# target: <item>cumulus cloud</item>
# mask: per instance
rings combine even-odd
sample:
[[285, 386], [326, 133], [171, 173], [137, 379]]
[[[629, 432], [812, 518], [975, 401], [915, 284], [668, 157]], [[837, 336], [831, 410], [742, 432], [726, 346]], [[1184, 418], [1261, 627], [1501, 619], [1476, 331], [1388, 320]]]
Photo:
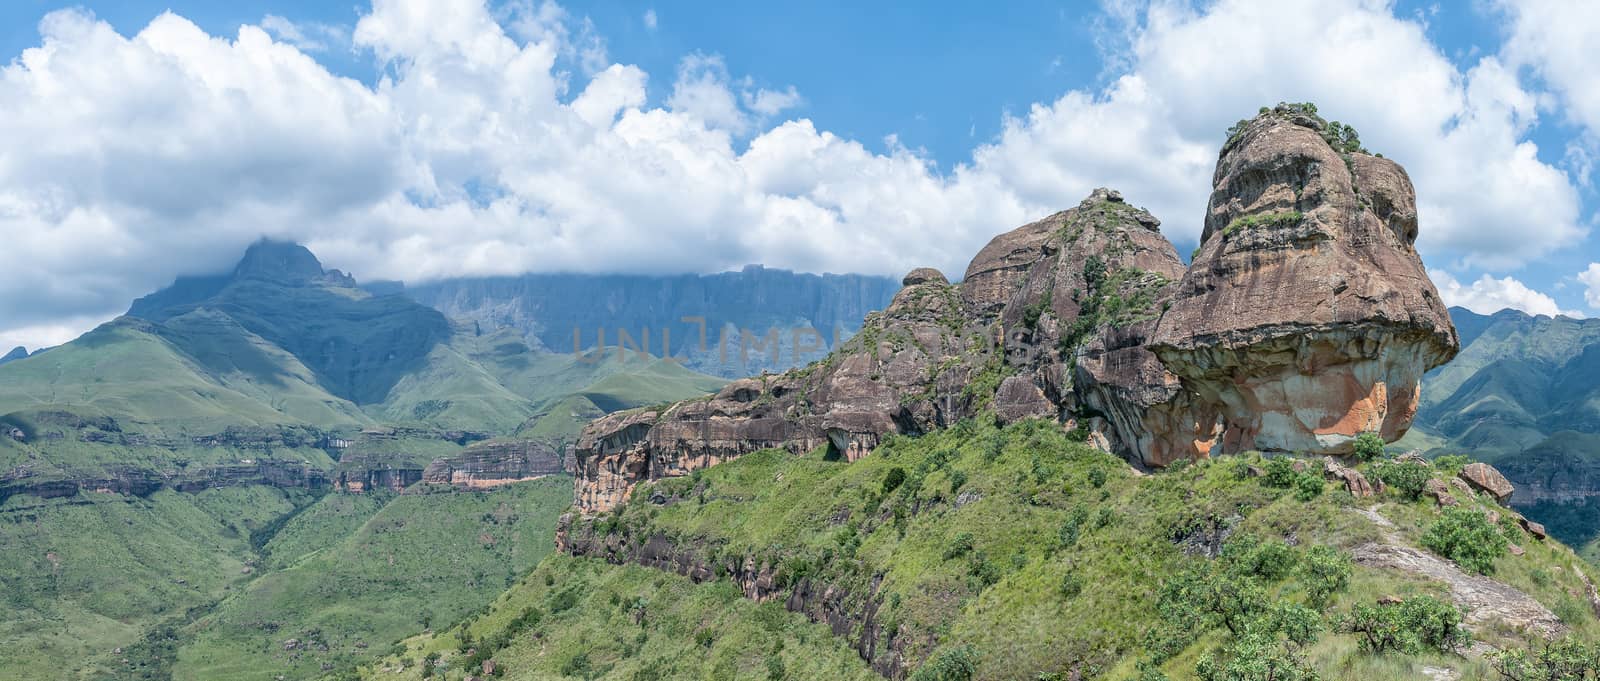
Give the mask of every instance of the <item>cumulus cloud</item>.
[[1306, 99], [1363, 131], [1367, 145], [1405, 164], [1419, 189], [1422, 247], [1431, 257], [1487, 269], [1514, 267], [1580, 238], [1578, 195], [1566, 173], [1541, 161], [1527, 134], [1540, 115], [1539, 96], [1518, 79], [1521, 57], [1485, 56], [1463, 72], [1442, 56], [1417, 23], [1375, 0], [1220, 1], [1200, 9], [1176, 2], [1118, 2], [1102, 26], [1108, 69], [1105, 85], [1070, 91], [1003, 120], [1003, 131], [946, 172], [893, 139], [874, 147], [827, 132], [825, 121], [780, 118], [804, 103], [793, 87], [759, 87], [716, 54], [685, 55], [658, 103], [648, 95], [650, 73], [611, 62], [593, 24], [550, 2], [509, 2], [492, 11], [479, 0], [376, 1], [348, 36], [351, 46], [380, 60], [382, 76], [372, 87], [333, 75], [307, 54], [314, 32], [284, 19], [214, 37], [174, 14], [164, 14], [130, 37], [75, 9], [51, 14], [40, 23], [41, 41], [0, 72], [0, 228], [7, 236], [7, 267], [0, 267], [0, 331], [11, 333], [86, 317], [106, 318], [176, 275], [224, 270], [245, 244], [262, 235], [302, 240], [331, 264], [366, 278], [424, 279], [533, 271], [661, 272], [716, 271], [754, 262], [803, 270], [895, 274], [930, 264], [958, 277], [968, 257], [997, 232], [1076, 203], [1095, 186], [1112, 186], [1156, 213], [1180, 248], [1197, 240], [1222, 130], [1263, 104]]
[[1586, 303], [1592, 308], [1600, 310], [1600, 263], [1591, 263], [1585, 270], [1577, 275], [1577, 279], [1586, 287], [1584, 293]]
[[[1516, 309], [1532, 315], [1583, 317], [1579, 312], [1561, 310], [1556, 302], [1549, 296], [1532, 289], [1512, 277], [1496, 279], [1486, 273], [1469, 285], [1464, 285], [1446, 271], [1429, 269], [1429, 275], [1438, 289], [1442, 299], [1447, 305], [1463, 307], [1477, 313], [1488, 315], [1504, 309]], [[1592, 268], [1600, 275], [1600, 267]]]
[[263, 17], [260, 26], [281, 42], [287, 43], [307, 52], [321, 52], [337, 46], [348, 45], [350, 38], [348, 30], [342, 27], [316, 22], [298, 23], [277, 15], [269, 14]]

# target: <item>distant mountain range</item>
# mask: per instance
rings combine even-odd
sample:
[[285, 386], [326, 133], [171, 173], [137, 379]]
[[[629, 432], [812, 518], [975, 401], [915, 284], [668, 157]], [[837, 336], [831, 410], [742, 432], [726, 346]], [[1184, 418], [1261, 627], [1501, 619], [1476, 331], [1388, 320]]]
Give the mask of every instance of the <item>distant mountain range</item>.
[[1600, 534], [1600, 473], [1600, 319], [1536, 316], [1509, 309], [1484, 316], [1456, 306], [1449, 310], [1461, 338], [1462, 350], [1454, 360], [1430, 373], [1423, 384], [1423, 400], [1413, 429], [1397, 446], [1419, 448], [1432, 454], [1463, 453], [1494, 464], [1518, 486], [1513, 502], [1549, 525], [1552, 532], [1574, 546], [1582, 546]]
[[515, 277], [457, 278], [416, 286], [381, 285], [381, 290], [403, 289], [408, 297], [443, 312], [449, 318], [475, 321], [484, 332], [509, 328], [525, 335], [532, 344], [558, 354], [603, 345], [616, 349], [620, 343], [682, 358], [690, 369], [729, 378], [738, 378], [805, 365], [827, 354], [835, 344], [857, 333], [867, 312], [883, 309], [900, 287], [897, 278], [864, 275], [806, 274], [751, 265], [739, 271], [714, 274], [654, 276], [634, 275], [536, 274]]

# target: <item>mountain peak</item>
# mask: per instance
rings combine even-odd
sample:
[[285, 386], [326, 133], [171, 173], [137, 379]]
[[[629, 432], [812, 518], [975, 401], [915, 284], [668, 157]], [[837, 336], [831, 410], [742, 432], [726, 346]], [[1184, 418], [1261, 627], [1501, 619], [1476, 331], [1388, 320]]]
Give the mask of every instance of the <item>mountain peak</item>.
[[236, 279], [257, 278], [288, 282], [304, 282], [322, 277], [324, 273], [321, 263], [308, 249], [297, 243], [262, 238], [248, 247], [232, 274]]
[[25, 358], [30, 355], [24, 346], [17, 346], [3, 356], [0, 356], [0, 363], [4, 363]]

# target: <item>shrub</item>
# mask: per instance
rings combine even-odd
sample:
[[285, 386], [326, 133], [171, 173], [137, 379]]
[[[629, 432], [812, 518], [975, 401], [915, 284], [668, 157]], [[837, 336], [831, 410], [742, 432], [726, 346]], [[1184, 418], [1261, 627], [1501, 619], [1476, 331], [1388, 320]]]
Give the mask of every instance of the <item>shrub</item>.
[[913, 681], [968, 681], [973, 678], [977, 670], [978, 656], [976, 651], [970, 644], [953, 648], [947, 648], [931, 658], [911, 677]]
[[1357, 436], [1353, 443], [1354, 454], [1361, 461], [1366, 462], [1375, 460], [1382, 457], [1386, 443], [1376, 432], [1364, 432]]
[[1461, 624], [1461, 613], [1454, 606], [1429, 596], [1417, 596], [1406, 599], [1399, 604], [1381, 605], [1360, 605], [1355, 608], [1346, 629], [1357, 636], [1360, 647], [1369, 653], [1389, 653], [1417, 654], [1430, 650], [1448, 653], [1467, 643], [1470, 638]]
[[1432, 468], [1424, 463], [1406, 462], [1382, 462], [1373, 466], [1376, 477], [1405, 498], [1414, 501], [1420, 497], [1432, 475]]
[[1237, 637], [1223, 649], [1220, 658], [1209, 653], [1202, 656], [1195, 666], [1196, 677], [1202, 681], [1317, 681], [1317, 673], [1274, 635], [1263, 630], [1253, 630]]
[[1083, 586], [1082, 578], [1078, 577], [1075, 571], [1069, 570], [1063, 577], [1060, 587], [1060, 592], [1063, 597], [1067, 599], [1073, 599], [1081, 593]]
[[1464, 507], [1445, 508], [1441, 518], [1431, 525], [1421, 539], [1421, 544], [1426, 548], [1455, 562], [1463, 568], [1485, 575], [1494, 573], [1494, 561], [1507, 552], [1509, 542], [1500, 530], [1489, 522], [1483, 511]]
[[948, 560], [960, 557], [970, 552], [974, 546], [974, 536], [969, 532], [961, 532], [952, 538], [943, 555], [944, 560]]
[[1265, 474], [1261, 481], [1267, 486], [1277, 488], [1289, 488], [1293, 486], [1299, 474], [1293, 468], [1293, 460], [1287, 457], [1273, 457], [1265, 461], [1264, 466]]
[[1600, 678], [1600, 644], [1586, 644], [1572, 637], [1545, 644], [1538, 652], [1519, 650], [1504, 650], [1492, 652], [1487, 656], [1492, 666], [1501, 677], [1509, 681], [1582, 681]]
[[1076, 544], [1080, 536], [1082, 528], [1088, 518], [1087, 508], [1080, 504], [1073, 508], [1057, 533], [1061, 543], [1061, 548], [1070, 548]]
[[1332, 547], [1319, 545], [1308, 550], [1300, 564], [1299, 574], [1307, 592], [1307, 602], [1320, 610], [1326, 607], [1332, 595], [1341, 592], [1347, 588], [1352, 570], [1351, 558]]
[[907, 475], [905, 469], [898, 466], [889, 469], [886, 473], [882, 483], [882, 493], [886, 495], [896, 490], [905, 482]]
[[1464, 467], [1472, 460], [1468, 457], [1463, 455], [1443, 455], [1436, 457], [1433, 461], [1433, 465], [1447, 476], [1453, 477], [1459, 474]]
[[1314, 474], [1307, 473], [1301, 475], [1296, 479], [1294, 489], [1295, 498], [1302, 502], [1310, 502], [1322, 494], [1325, 488], [1325, 482], [1321, 477]]
[[561, 671], [562, 676], [571, 676], [586, 677], [592, 669], [592, 665], [588, 656], [587, 652], [580, 652], [567, 660], [562, 666]]
[[956, 494], [968, 481], [968, 475], [965, 471], [959, 470], [955, 470], [950, 473], [950, 490], [952, 495]]
[[777, 655], [770, 655], [766, 662], [767, 678], [772, 681], [779, 681], [786, 678], [786, 671], [785, 666], [781, 657]]
[[1095, 488], [1102, 488], [1107, 481], [1108, 477], [1107, 471], [1097, 466], [1091, 469], [1088, 473], [1088, 479], [1091, 486]]

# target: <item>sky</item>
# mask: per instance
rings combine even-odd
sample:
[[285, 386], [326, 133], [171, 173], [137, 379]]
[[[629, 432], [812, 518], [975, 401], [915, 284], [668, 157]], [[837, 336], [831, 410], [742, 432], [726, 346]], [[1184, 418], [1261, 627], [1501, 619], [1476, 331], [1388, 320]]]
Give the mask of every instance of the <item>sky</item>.
[[1097, 186], [1111, 186], [1157, 215], [1181, 254], [1196, 246], [1218, 150], [1231, 123], [1277, 101], [1315, 101], [1324, 116], [1356, 126], [1366, 147], [1404, 164], [1418, 191], [1421, 254], [1444, 300], [1486, 314], [1508, 306], [1536, 314], [1600, 315], [1600, 240], [1595, 165], [1600, 149], [1600, 3], [1578, 0], [1379, 1], [1375, 0], [1128, 0], [990, 3], [691, 3], [380, 0], [372, 2], [125, 0], [79, 4], [18, 0], [0, 5], [0, 347], [65, 343], [180, 275], [225, 272], [248, 244], [264, 236], [298, 241], [356, 278], [409, 280], [531, 272], [666, 273], [727, 271], [752, 262], [802, 271], [896, 275], [930, 265], [954, 277], [991, 236], [1075, 204]]

